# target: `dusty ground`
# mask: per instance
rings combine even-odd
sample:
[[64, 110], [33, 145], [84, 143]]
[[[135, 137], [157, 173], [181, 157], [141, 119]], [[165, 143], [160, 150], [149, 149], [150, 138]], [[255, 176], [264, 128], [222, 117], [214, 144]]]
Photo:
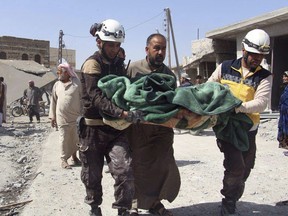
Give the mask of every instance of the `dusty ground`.
[[[60, 167], [58, 137], [58, 131], [51, 130], [47, 117], [42, 118], [42, 124], [27, 124], [27, 117], [14, 118], [14, 124], [8, 123], [0, 131], [0, 170], [1, 174], [0, 183], [0, 215], [45, 216], [67, 216], [88, 215], [88, 206], [83, 202], [85, 191], [80, 179], [80, 167], [75, 167], [71, 170], [64, 170]], [[205, 130], [201, 136], [193, 136], [185, 132], [179, 135], [175, 135], [175, 156], [181, 175], [182, 180], [180, 193], [173, 203], [163, 202], [177, 216], [211, 216], [218, 215], [221, 197], [220, 192], [223, 173], [222, 161], [223, 156], [216, 147], [214, 133], [210, 130]], [[288, 157], [284, 155], [285, 151], [279, 148], [276, 140], [277, 128], [277, 120], [262, 121], [257, 138], [258, 149], [255, 168], [247, 182], [245, 192], [241, 200], [238, 204], [238, 209], [244, 216], [260, 215], [266, 216], [287, 215], [288, 206], [275, 206], [278, 201], [288, 200], [288, 192], [287, 188], [288, 176], [287, 165]], [[103, 173], [103, 187], [104, 191], [102, 209], [103, 215], [108, 216], [116, 215], [116, 210], [110, 209], [113, 201], [113, 180], [110, 174]], [[28, 202], [25, 204], [18, 204], [22, 202]], [[148, 215], [142, 210], [143, 214]]]
[[[41, 162], [42, 150], [42, 146], [50, 131], [50, 125], [47, 116], [41, 117], [41, 123], [35, 123], [29, 124], [27, 115], [15, 118], [8, 116], [7, 124], [3, 124], [3, 126], [0, 130], [0, 176], [1, 174], [0, 183], [0, 207], [8, 204], [17, 202], [20, 198], [22, 193], [28, 188], [37, 174], [37, 170]], [[2, 212], [0, 208], [0, 216]]]

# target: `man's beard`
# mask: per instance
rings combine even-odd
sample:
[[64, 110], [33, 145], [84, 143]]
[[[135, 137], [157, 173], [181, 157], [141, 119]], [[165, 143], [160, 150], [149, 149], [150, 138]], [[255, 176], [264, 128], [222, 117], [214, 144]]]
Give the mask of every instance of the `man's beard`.
[[151, 66], [155, 68], [159, 68], [163, 63], [163, 58], [161, 57], [156, 58], [158, 57], [154, 58], [156, 59], [150, 58], [149, 57], [149, 62]]

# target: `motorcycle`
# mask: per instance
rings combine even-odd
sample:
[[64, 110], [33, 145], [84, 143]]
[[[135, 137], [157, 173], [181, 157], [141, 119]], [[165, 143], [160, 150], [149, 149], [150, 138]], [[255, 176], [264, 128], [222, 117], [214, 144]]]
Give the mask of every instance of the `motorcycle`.
[[[27, 99], [23, 98], [21, 98], [17, 100], [16, 101], [13, 106], [12, 105], [11, 112], [12, 116], [17, 117], [21, 116], [22, 115], [28, 115], [29, 109], [27, 103]], [[39, 112], [40, 116], [44, 116], [45, 114], [45, 101], [40, 101], [39, 104]]]

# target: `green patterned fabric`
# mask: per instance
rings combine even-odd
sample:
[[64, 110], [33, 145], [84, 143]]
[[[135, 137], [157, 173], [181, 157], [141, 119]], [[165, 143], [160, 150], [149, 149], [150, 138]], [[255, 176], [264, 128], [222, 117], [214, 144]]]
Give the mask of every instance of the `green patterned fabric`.
[[[174, 89], [175, 81], [174, 77], [166, 74], [156, 73], [152, 73], [142, 77], [131, 83], [127, 77], [121, 77], [113, 75], [106, 76], [98, 81], [98, 87], [101, 89], [105, 96], [112, 100], [116, 105], [126, 110], [139, 110], [143, 111], [145, 115], [144, 120], [153, 123], [160, 124], [165, 122], [174, 116], [183, 107], [193, 112], [202, 116], [212, 116], [217, 115], [217, 122], [213, 129], [217, 138], [233, 143], [236, 147], [243, 151], [248, 150], [248, 141], [247, 132], [252, 126], [252, 122], [248, 116], [242, 113], [236, 114], [234, 111], [235, 107], [241, 105], [242, 101], [234, 97], [231, 93], [229, 89], [219, 83], [213, 82], [209, 82], [195, 86], [181, 87]], [[185, 128], [185, 119], [176, 126], [179, 128]], [[202, 129], [207, 128], [208, 123], [204, 121]], [[103, 118], [109, 118], [107, 115]]]

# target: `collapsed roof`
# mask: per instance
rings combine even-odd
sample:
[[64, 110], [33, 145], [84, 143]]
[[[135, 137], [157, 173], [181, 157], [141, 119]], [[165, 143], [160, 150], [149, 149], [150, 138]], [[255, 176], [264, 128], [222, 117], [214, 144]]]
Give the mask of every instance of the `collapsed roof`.
[[34, 61], [20, 60], [0, 60], [0, 76], [4, 77], [4, 81], [7, 85], [7, 105], [23, 96], [23, 92], [28, 86], [29, 79], [35, 81], [35, 86], [40, 87], [38, 88], [43, 88], [51, 83], [58, 79], [57, 78], [56, 74], [49, 69], [41, 65]]

